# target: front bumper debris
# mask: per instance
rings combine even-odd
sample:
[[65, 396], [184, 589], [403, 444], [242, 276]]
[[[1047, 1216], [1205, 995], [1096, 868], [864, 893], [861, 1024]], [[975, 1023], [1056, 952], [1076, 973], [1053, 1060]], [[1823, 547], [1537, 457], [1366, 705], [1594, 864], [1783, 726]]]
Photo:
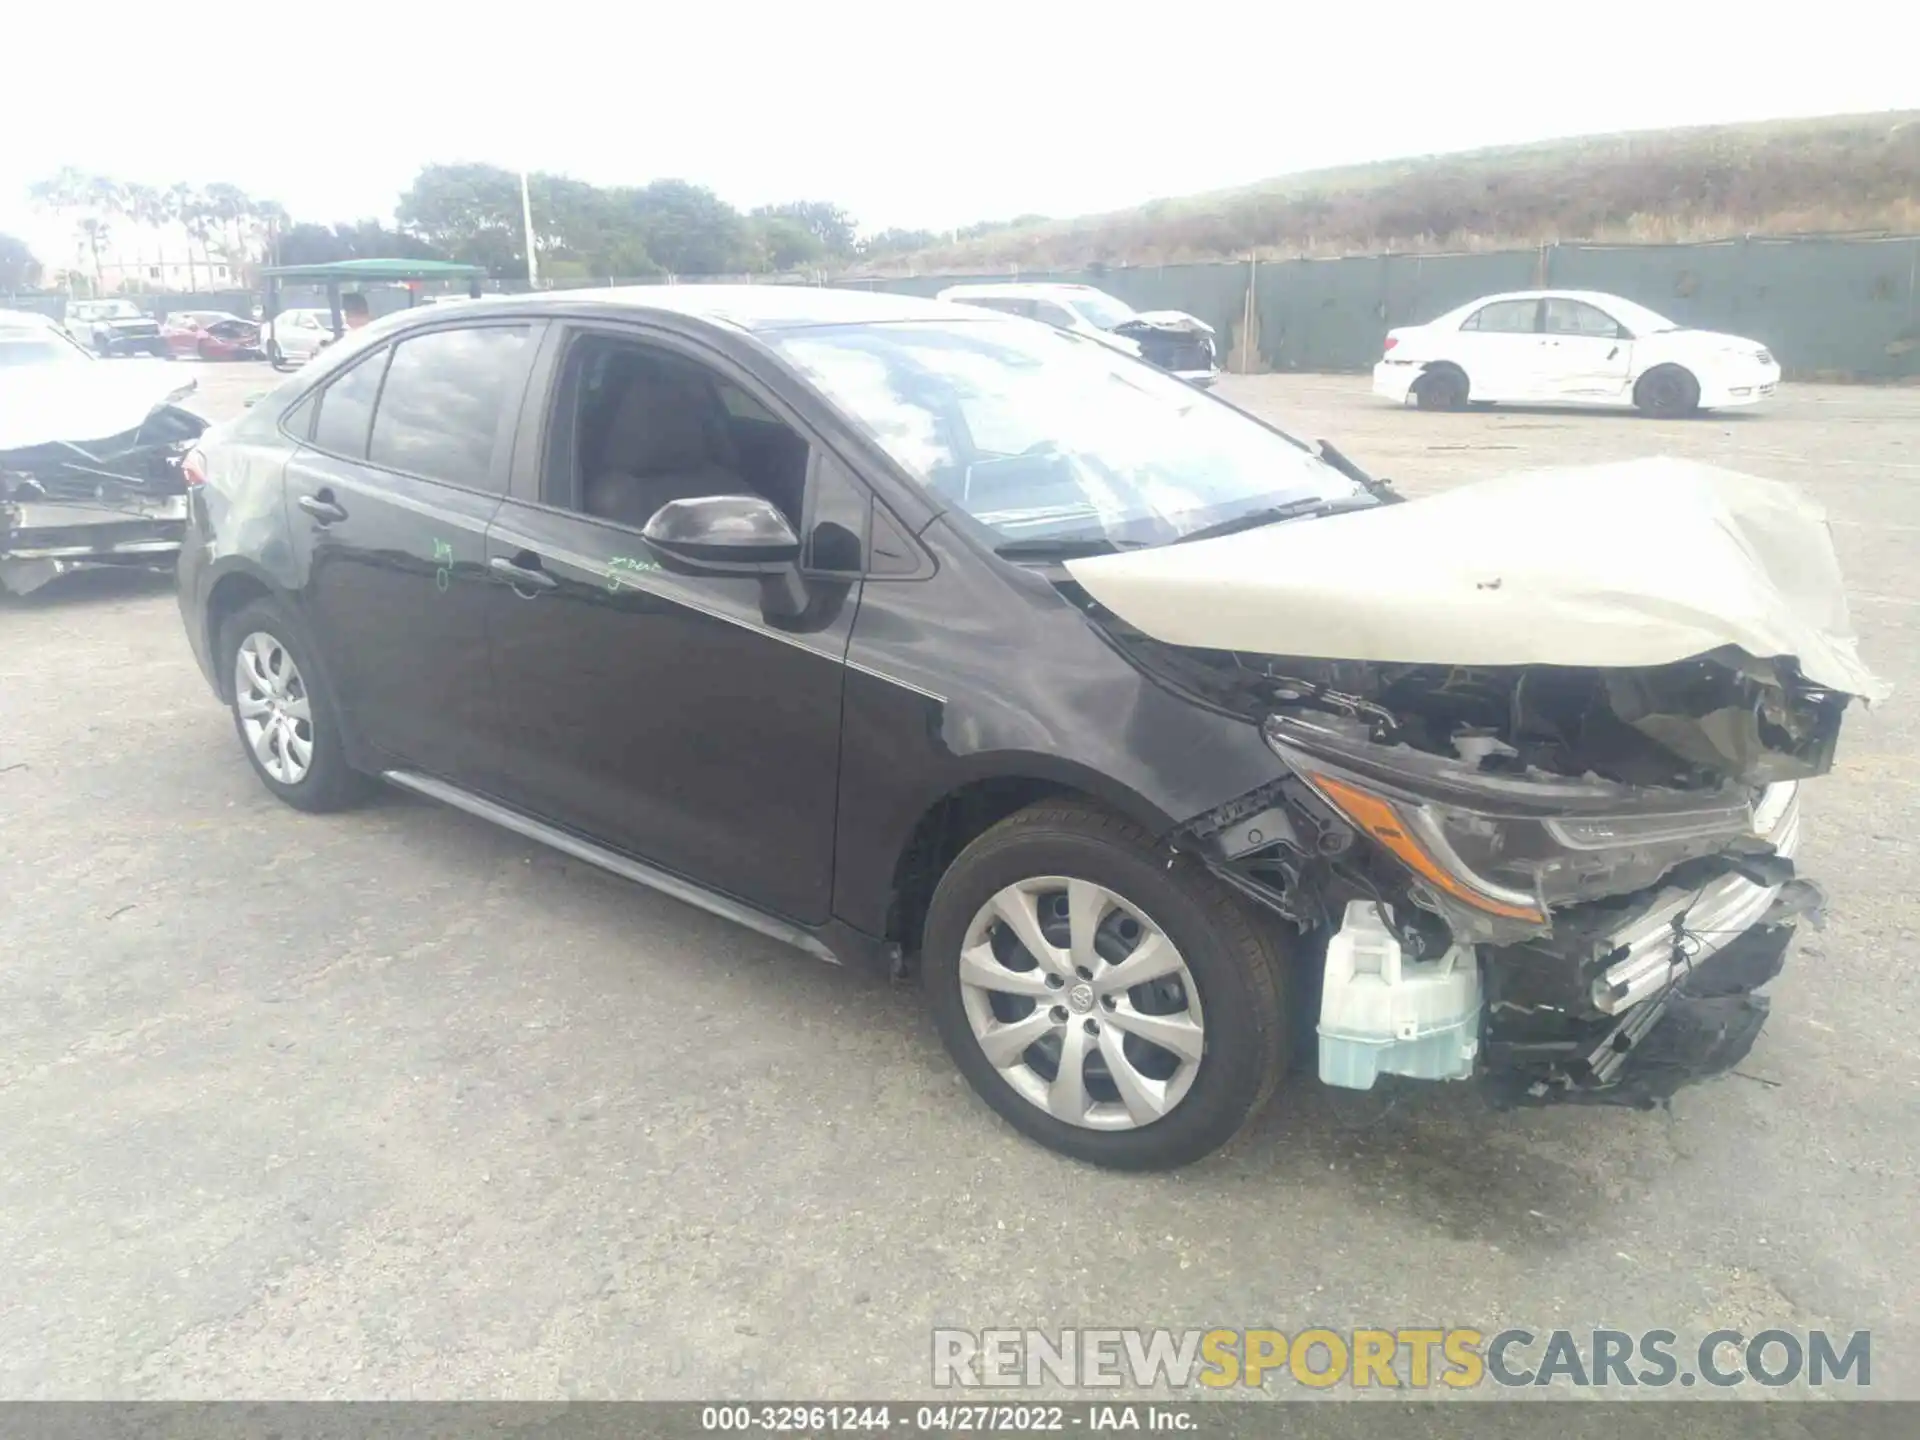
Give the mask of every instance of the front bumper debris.
[[107, 566], [161, 570], [174, 563], [183, 544], [187, 517], [187, 497], [179, 495], [125, 508], [59, 503], [0, 505], [0, 589], [19, 595], [28, 594], [70, 570]]
[[1770, 1001], [1757, 991], [1781, 971], [1796, 928], [1792, 924], [1764, 924], [1734, 937], [1706, 960], [1692, 966], [1673, 987], [1629, 1009], [1611, 1023], [1567, 1028], [1577, 1033], [1528, 1039], [1489, 1013], [1486, 1080], [1495, 1102], [1515, 1106], [1566, 1103], [1612, 1105], [1646, 1109], [1663, 1104], [1684, 1087], [1728, 1072], [1747, 1057], [1767, 1019]]
[[1638, 891], [1555, 907], [1545, 933], [1467, 944], [1383, 880], [1351, 863], [1364, 852], [1335, 829], [1318, 828], [1289, 778], [1195, 823], [1184, 834], [1218, 876], [1290, 921], [1301, 933], [1301, 991], [1315, 994], [1321, 1080], [1345, 1088], [1371, 1089], [1380, 1074], [1428, 1080], [1477, 1078], [1502, 1105], [1607, 1104], [1643, 1108], [1664, 1103], [1682, 1087], [1729, 1071], [1749, 1053], [1768, 1015], [1761, 990], [1781, 969], [1800, 918], [1820, 924], [1821, 892], [1793, 871], [1801, 837], [1800, 786], [1789, 781], [1768, 788], [1753, 806], [1753, 844], [1686, 859]]
[[46, 442], [0, 453], [0, 590], [28, 594], [70, 570], [93, 567], [164, 569], [176, 563], [186, 532], [189, 502], [179, 460], [207, 426], [202, 418], [163, 402], [131, 429], [101, 440]]

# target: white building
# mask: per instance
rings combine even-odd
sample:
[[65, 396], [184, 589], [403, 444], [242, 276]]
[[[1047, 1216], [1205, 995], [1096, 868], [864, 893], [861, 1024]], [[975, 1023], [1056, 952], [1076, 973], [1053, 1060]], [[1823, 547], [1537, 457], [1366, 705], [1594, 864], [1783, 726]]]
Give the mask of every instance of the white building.
[[104, 293], [200, 292], [230, 290], [247, 285], [246, 267], [264, 258], [254, 253], [242, 259], [229, 255], [217, 238], [205, 244], [189, 235], [183, 227], [142, 225], [122, 218], [112, 222], [98, 256], [97, 273], [94, 251], [83, 235], [72, 236], [58, 260], [43, 255], [49, 274], [62, 270], [97, 281]]

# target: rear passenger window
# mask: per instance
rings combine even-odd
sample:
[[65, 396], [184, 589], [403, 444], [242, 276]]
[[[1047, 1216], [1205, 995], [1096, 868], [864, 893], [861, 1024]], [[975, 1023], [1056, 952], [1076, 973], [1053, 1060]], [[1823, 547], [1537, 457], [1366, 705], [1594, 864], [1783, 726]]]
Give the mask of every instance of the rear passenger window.
[[374, 464], [474, 490], [502, 489], [494, 480], [494, 455], [510, 432], [528, 336], [525, 326], [489, 326], [435, 331], [402, 341], [396, 346], [374, 420], [368, 459]]
[[1462, 324], [1460, 329], [1499, 333], [1535, 333], [1539, 302], [1534, 299], [1497, 302], [1484, 306]]
[[369, 425], [389, 352], [383, 350], [355, 364], [328, 384], [321, 396], [311, 442], [315, 447], [343, 457], [358, 459], [366, 457]]

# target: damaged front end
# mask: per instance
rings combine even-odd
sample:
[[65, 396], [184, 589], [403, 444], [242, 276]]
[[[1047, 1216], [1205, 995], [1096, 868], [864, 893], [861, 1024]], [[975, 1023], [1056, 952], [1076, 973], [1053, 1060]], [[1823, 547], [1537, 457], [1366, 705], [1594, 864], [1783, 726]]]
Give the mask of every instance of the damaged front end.
[[1513, 1100], [1656, 1104], [1685, 1082], [1729, 1069], [1748, 1051], [1767, 1013], [1758, 990], [1780, 967], [1797, 918], [1819, 915], [1820, 893], [1796, 875], [1800, 784], [1829, 770], [1846, 708], [1889, 692], [1859, 657], [1825, 513], [1791, 486], [1692, 462], [1658, 458], [1517, 473], [1409, 501], [1065, 563], [1071, 594], [1126, 655], [1196, 701], [1255, 723], [1284, 770], [1266, 789], [1190, 822], [1183, 837], [1229, 883], [1295, 922], [1318, 968], [1321, 1075], [1365, 1089], [1378, 1073], [1489, 1079]]
[[1218, 359], [1214, 328], [1195, 317], [1178, 311], [1155, 311], [1138, 313], [1114, 327], [1114, 332], [1134, 342], [1147, 362], [1190, 382], [1206, 385], [1218, 376]]
[[1800, 783], [1829, 769], [1848, 696], [1805, 682], [1790, 661], [1758, 662], [1730, 651], [1663, 666], [1618, 669], [1535, 666], [1476, 668], [1279, 658], [1161, 645], [1108, 615], [1103, 624], [1142, 663], [1205, 701], [1253, 719], [1289, 773], [1263, 791], [1197, 820], [1184, 837], [1228, 883], [1295, 922], [1318, 961], [1320, 1074], [1327, 1082], [1368, 1089], [1382, 1072], [1432, 1079], [1482, 1076], [1505, 1101], [1655, 1104], [1686, 1083], [1731, 1069], [1750, 1050], [1768, 1011], [1758, 988], [1779, 972], [1798, 917], [1820, 913], [1820, 892], [1795, 874]]
[[[208, 426], [198, 415], [163, 400], [132, 425], [102, 438], [83, 434], [70, 439], [43, 439], [0, 452], [0, 588], [15, 594], [27, 594], [69, 570], [82, 567], [165, 568], [177, 559], [187, 524], [187, 487], [180, 460]], [[83, 432], [92, 427], [82, 420], [73, 427]]]

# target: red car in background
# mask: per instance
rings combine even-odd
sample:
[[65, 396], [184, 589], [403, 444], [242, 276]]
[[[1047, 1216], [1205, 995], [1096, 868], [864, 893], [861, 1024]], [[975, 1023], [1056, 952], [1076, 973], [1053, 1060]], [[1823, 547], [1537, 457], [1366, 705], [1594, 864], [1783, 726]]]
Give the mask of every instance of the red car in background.
[[182, 311], [169, 314], [162, 325], [161, 334], [171, 357], [194, 356], [206, 360], [235, 360], [264, 358], [259, 325], [227, 312], [205, 311]]

